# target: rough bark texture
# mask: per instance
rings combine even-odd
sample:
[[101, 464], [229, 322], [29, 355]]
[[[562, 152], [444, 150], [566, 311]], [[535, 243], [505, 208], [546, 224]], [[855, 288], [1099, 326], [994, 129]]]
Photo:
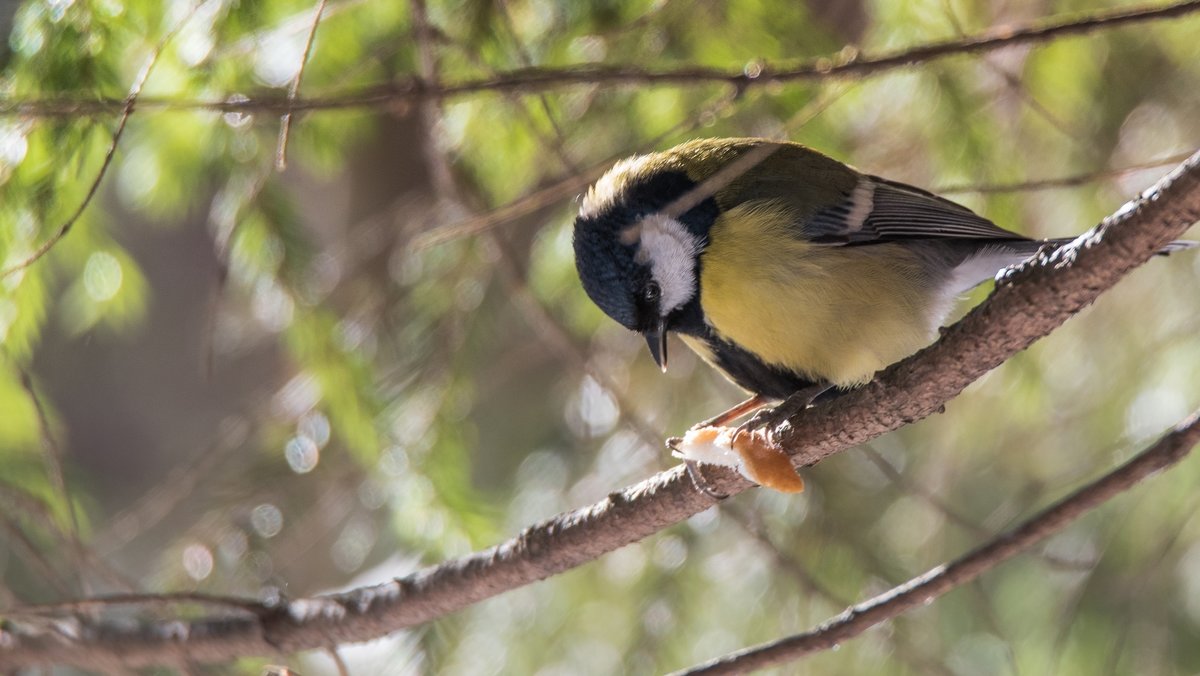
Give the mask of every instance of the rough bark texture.
[[[237, 656], [278, 654], [376, 638], [457, 611], [479, 601], [572, 568], [681, 521], [713, 505], [713, 499], [697, 491], [679, 466], [610, 496], [603, 501], [528, 528], [517, 537], [495, 547], [390, 582], [345, 593], [284, 602], [252, 612], [229, 605], [225, 615], [145, 624], [90, 615], [37, 623], [10, 622], [0, 627], [0, 666], [8, 668], [38, 664], [74, 664], [95, 668], [226, 660]], [[870, 385], [795, 417], [778, 432], [798, 466], [808, 465], [933, 413], [970, 383], [1061, 324], [1200, 218], [1200, 156], [1198, 152], [1147, 192], [1068, 247], [1038, 258], [1011, 274], [984, 303], [948, 331], [937, 344], [886, 370]], [[732, 472], [714, 469], [707, 472], [713, 489], [733, 495], [752, 485]]]
[[1200, 414], [1193, 414], [1158, 442], [1129, 461], [1015, 528], [951, 563], [939, 566], [866, 602], [848, 608], [842, 613], [810, 631], [737, 652], [678, 673], [678, 676], [704, 674], [742, 674], [792, 661], [812, 653], [832, 648], [876, 625], [929, 602], [950, 590], [970, 582], [982, 574], [1062, 529], [1091, 510], [1154, 474], [1179, 462], [1200, 442]]

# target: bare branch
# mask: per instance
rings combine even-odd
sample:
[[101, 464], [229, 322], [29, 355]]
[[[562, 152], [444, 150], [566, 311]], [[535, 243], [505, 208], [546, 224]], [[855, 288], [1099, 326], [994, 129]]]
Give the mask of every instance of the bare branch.
[[[757, 515], [732, 508], [732, 505], [723, 505], [721, 514], [727, 514], [755, 540], [760, 544], [774, 563], [786, 576], [794, 579], [808, 592], [815, 594], [833, 605], [847, 606], [852, 604], [852, 600], [843, 600], [840, 596], [818, 581], [799, 559], [785, 552], [775, 543]], [[930, 660], [919, 654], [915, 648], [895, 633], [890, 633], [885, 639], [891, 646], [897, 658], [904, 662], [916, 673], [929, 675], [950, 676], [951, 672], [944, 665]]]
[[[657, 445], [661, 436], [637, 412], [611, 378], [590, 366], [585, 349], [574, 341], [569, 332], [546, 310], [530, 291], [517, 263], [517, 257], [505, 241], [498, 236], [485, 237], [486, 241], [497, 254], [497, 267], [510, 299], [534, 330], [535, 336], [582, 373], [593, 377], [616, 401], [621, 414], [630, 427], [646, 443]], [[438, 194], [460, 197], [457, 185], [453, 182], [448, 157], [434, 147], [435, 126], [433, 123], [442, 114], [436, 102], [428, 102], [423, 108], [432, 174]], [[421, 72], [427, 81], [437, 82], [437, 60], [432, 37], [437, 30], [430, 22], [424, 0], [411, 1]], [[545, 97], [540, 97], [545, 112], [554, 126], [554, 139], [541, 137], [531, 118], [526, 117], [532, 134], [539, 137], [544, 148], [555, 154], [572, 176], [559, 184], [566, 186], [575, 184], [570, 180], [581, 172], [564, 150], [565, 137], [553, 120], [553, 114]], [[528, 64], [530, 60], [509, 18], [507, 6], [501, 1], [499, 8], [521, 62]], [[424, 232], [413, 241], [415, 250], [422, 247], [415, 241], [431, 235], [435, 236], [424, 240], [436, 243], [445, 239], [436, 239], [439, 228]], [[481, 215], [476, 214], [453, 227], [459, 228], [474, 221], [490, 227], [496, 220], [481, 220]], [[593, 168], [584, 178], [590, 182], [612, 161]], [[496, 214], [506, 214], [511, 212], [504, 208], [482, 215], [482, 219], [496, 219]], [[520, 110], [525, 110], [516, 95], [509, 95], [510, 99]], [[463, 232], [459, 229], [449, 231], [452, 233]]]
[[[245, 219], [241, 214], [262, 193], [273, 173], [273, 166], [266, 162], [253, 178], [244, 182], [244, 188], [234, 202], [236, 206], [227, 218], [217, 216], [217, 212], [210, 212], [210, 222], [214, 229], [213, 245], [216, 264], [216, 274], [206, 311], [203, 350], [203, 371], [207, 377], [212, 377], [216, 356], [216, 337], [217, 323], [230, 273], [230, 260], [234, 238]], [[224, 190], [230, 190], [228, 183]]]
[[[484, 78], [436, 85], [416, 76], [329, 96], [290, 100], [284, 96], [265, 96], [244, 100], [211, 100], [145, 99], [138, 105], [140, 109], [205, 110], [224, 112], [290, 112], [337, 109], [387, 107], [429, 98], [448, 98], [486, 93], [535, 93], [581, 85], [618, 86], [631, 84], [665, 86], [730, 85], [739, 91], [766, 84], [872, 76], [895, 69], [954, 56], [985, 53], [1012, 46], [1046, 43], [1060, 38], [1148, 22], [1181, 17], [1200, 10], [1200, 0], [1186, 0], [1168, 5], [1098, 12], [1073, 20], [1056, 18], [1037, 26], [1000, 27], [961, 39], [942, 41], [869, 57], [861, 56], [852, 46], [842, 50], [837, 57], [812, 60], [793, 67], [777, 68], [759, 62], [751, 69], [730, 70], [693, 66], [656, 70], [630, 65], [585, 64], [558, 68], [521, 68]], [[123, 108], [122, 100], [100, 98], [0, 102], [0, 114], [33, 117], [69, 117], [113, 113]]]
[[7, 536], [7, 540], [14, 545], [10, 551], [14, 551], [25, 559], [30, 569], [40, 574], [40, 577], [53, 587], [61, 594], [66, 596], [72, 593], [69, 581], [60, 573], [22, 529], [15, 519], [5, 516], [0, 516], [0, 528]]
[[677, 673], [682, 674], [739, 674], [792, 661], [814, 652], [831, 648], [913, 608], [927, 603], [951, 590], [975, 580], [979, 576], [1064, 528], [1088, 512], [1154, 474], [1178, 463], [1200, 442], [1200, 410], [1178, 425], [1155, 444], [1132, 459], [1015, 528], [951, 563], [936, 567], [868, 601], [851, 607], [813, 630], [735, 653]]
[[[134, 586], [132, 582], [105, 561], [102, 556], [74, 537], [69, 527], [64, 528], [56, 517], [52, 508], [40, 497], [31, 494], [17, 487], [0, 483], [0, 512], [21, 516], [25, 520], [37, 526], [43, 534], [53, 538], [55, 547], [66, 547], [71, 550], [81, 552], [90, 571], [102, 577], [113, 586], [120, 589], [132, 590]], [[70, 593], [62, 588], [61, 584], [55, 583], [56, 588], [63, 592], [63, 597], [69, 597]], [[12, 525], [20, 527], [14, 520]], [[32, 540], [26, 540], [32, 546]], [[10, 530], [10, 535], [17, 535]], [[79, 559], [74, 562], [79, 566]], [[79, 568], [76, 573], [85, 569]]]
[[[290, 103], [295, 101], [310, 56], [316, 33], [326, 7], [327, 0], [318, 0], [297, 72], [289, 87], [287, 99]], [[278, 141], [275, 165], [277, 170], [282, 171], [286, 169], [287, 161], [287, 148], [293, 113], [289, 111], [282, 115], [280, 131]]]
[[[9, 267], [0, 271], [1, 280], [34, 264], [43, 257], [68, 234], [90, 204], [97, 193], [100, 185], [110, 166], [129, 119], [134, 110], [145, 83], [167, 44], [186, 24], [206, 0], [199, 0], [188, 12], [159, 42], [136, 77], [126, 97], [120, 101], [121, 114], [100, 168], [83, 200], [72, 215], [62, 224], [54, 234], [24, 259]], [[0, 104], [0, 109], [7, 111], [7, 106]]]
[[65, 476], [63, 455], [60, 447], [56, 440], [43, 404], [34, 387], [32, 380], [27, 371], [18, 367], [19, 379], [22, 387], [33, 406], [38, 424], [44, 462], [50, 482], [67, 511], [71, 530], [67, 538], [71, 546], [72, 553], [75, 557], [79, 586], [84, 593], [88, 593], [86, 581], [83, 576], [85, 558], [80, 532], [78, 516]]
[[[439, 146], [438, 125], [442, 117], [441, 100], [432, 98], [424, 101], [420, 109], [421, 122], [425, 129], [424, 153], [434, 191], [440, 206], [444, 206], [449, 202], [460, 203], [460, 194], [454, 177], [450, 159]], [[440, 86], [440, 60], [435, 44], [436, 31], [430, 22], [425, 0], [410, 0], [410, 8], [417, 47], [418, 70], [422, 81], [436, 88]]]
[[[227, 660], [235, 656], [277, 654], [375, 638], [461, 610], [477, 602], [578, 566], [679, 522], [713, 505], [713, 499], [695, 489], [679, 465], [591, 505], [526, 528], [520, 535], [495, 547], [437, 565], [386, 583], [340, 593], [261, 606], [258, 613], [210, 616], [149, 626], [78, 618], [68, 621], [70, 631], [48, 632], [27, 631], [14, 623], [0, 626], [0, 664], [15, 666], [48, 663], [139, 666], [186, 658], [201, 661]], [[1136, 200], [1126, 205], [1072, 245], [1039, 256], [1007, 277], [991, 297], [948, 331], [939, 342], [883, 372], [875, 382], [799, 415], [776, 431], [798, 465], [808, 465], [935, 412], [966, 385], [1062, 323], [1200, 218], [1200, 151]], [[707, 473], [712, 489], [727, 494], [742, 492], [752, 485], [733, 471], [715, 468]]]
[[528, 282], [521, 274], [515, 262], [515, 256], [506, 243], [498, 237], [492, 237], [488, 240], [498, 254], [498, 271], [510, 300], [523, 316], [539, 340], [580, 373], [591, 377], [615, 400], [621, 418], [642, 441], [654, 447], [661, 443], [661, 435], [629, 400], [627, 395], [612, 378], [590, 364], [586, 348], [578, 344], [567, 329], [542, 305], [528, 287]]
[[[1046, 107], [1026, 88], [1021, 80], [1003, 66], [986, 57], [980, 60], [983, 65], [1002, 79], [1006, 87], [1049, 125], [1070, 140], [1077, 142], [1085, 141], [1080, 134]], [[965, 37], [966, 33], [951, 2], [943, 0], [943, 10], [956, 35], [960, 37]]]
[[[603, 175], [620, 157], [609, 157], [601, 162], [581, 170], [574, 170], [540, 189], [527, 194], [493, 210], [466, 218], [460, 221], [435, 227], [425, 231], [413, 238], [409, 245], [411, 249], [418, 251], [445, 243], [460, 238], [478, 234], [531, 214], [578, 194]], [[645, 143], [642, 148], [652, 148], [666, 139], [696, 128], [706, 116], [717, 116], [735, 101], [735, 96], [725, 95], [718, 98], [692, 118], [684, 121]]]
[[102, 532], [93, 539], [104, 553], [115, 552], [167, 517], [182, 503], [194, 494], [197, 488], [212, 479], [212, 475], [227, 459], [240, 450], [240, 446], [247, 436], [250, 425], [239, 419], [236, 424], [218, 433], [218, 437], [193, 458], [174, 469], [155, 487], [149, 490], [130, 505], [112, 517]]
[[1139, 171], [1177, 164], [1188, 158], [1192, 153], [1188, 151], [1157, 159], [1116, 168], [1090, 172], [1062, 177], [1003, 184], [969, 184], [955, 185], [934, 189], [937, 194], [960, 194], [964, 193], [987, 194], [996, 194], [1037, 191], [1074, 187], [1109, 178], [1121, 177]]
[[[907, 478], [881, 454], [869, 445], [864, 445], [860, 449], [870, 462], [875, 465], [889, 481], [910, 495], [915, 497], [929, 506], [943, 517], [947, 521], [981, 538], [991, 538], [996, 534], [982, 525], [973, 521], [955, 509], [943, 499], [927, 488]], [[1094, 561], [1080, 561], [1065, 559], [1043, 551], [1038, 553], [1039, 558], [1049, 565], [1064, 570], [1086, 570], [1095, 565]]]

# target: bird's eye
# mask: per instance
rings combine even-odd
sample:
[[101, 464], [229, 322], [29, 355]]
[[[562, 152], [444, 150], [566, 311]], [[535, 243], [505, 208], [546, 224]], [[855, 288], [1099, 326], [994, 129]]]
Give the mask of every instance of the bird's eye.
[[659, 284], [654, 281], [649, 281], [643, 291], [644, 300], [648, 303], [654, 303], [658, 301], [661, 295], [661, 290]]

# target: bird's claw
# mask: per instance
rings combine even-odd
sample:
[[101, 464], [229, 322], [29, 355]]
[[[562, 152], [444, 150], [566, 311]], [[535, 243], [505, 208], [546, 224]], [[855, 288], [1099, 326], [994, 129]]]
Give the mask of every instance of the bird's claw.
[[712, 485], [703, 474], [699, 466], [699, 463], [694, 460], [685, 458], [683, 461], [688, 475], [696, 489], [716, 501], [722, 501], [730, 497], [728, 494], [715, 490]]

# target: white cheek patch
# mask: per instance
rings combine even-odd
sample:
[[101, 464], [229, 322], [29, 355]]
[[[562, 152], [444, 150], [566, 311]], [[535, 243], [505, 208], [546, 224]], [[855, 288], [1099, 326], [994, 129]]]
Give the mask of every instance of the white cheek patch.
[[661, 214], [652, 214], [641, 220], [640, 247], [637, 259], [649, 262], [653, 279], [657, 281], [661, 290], [660, 306], [663, 316], [690, 301], [696, 290], [695, 264], [699, 249], [699, 242], [680, 222]]

